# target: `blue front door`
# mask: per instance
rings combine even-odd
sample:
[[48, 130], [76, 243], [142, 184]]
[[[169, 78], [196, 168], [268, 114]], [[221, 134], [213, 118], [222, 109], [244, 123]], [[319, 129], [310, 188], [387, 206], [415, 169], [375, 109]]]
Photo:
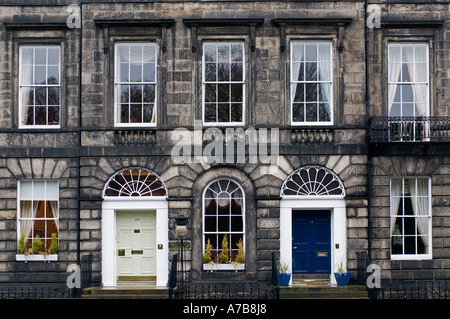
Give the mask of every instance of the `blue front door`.
[[331, 274], [331, 234], [330, 211], [316, 210], [293, 210], [292, 215], [292, 266], [293, 274]]

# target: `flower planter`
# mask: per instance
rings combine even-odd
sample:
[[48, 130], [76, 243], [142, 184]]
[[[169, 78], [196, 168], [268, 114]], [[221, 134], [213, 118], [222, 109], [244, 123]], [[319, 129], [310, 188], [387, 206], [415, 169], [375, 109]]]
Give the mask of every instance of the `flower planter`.
[[47, 262], [54, 261], [58, 261], [58, 254], [35, 254], [37, 255], [32, 254], [28, 255], [20, 254], [16, 254], [16, 261], [26, 261], [24, 262], [33, 261], [42, 261]]
[[279, 286], [289, 286], [291, 275], [290, 273], [278, 273], [278, 282]]
[[211, 263], [209, 264], [203, 264], [203, 270], [210, 271], [233, 271], [244, 270], [245, 268], [245, 264], [221, 264]]
[[344, 273], [335, 273], [335, 278], [338, 286], [344, 286], [348, 285], [351, 276], [351, 272], [348, 272]]

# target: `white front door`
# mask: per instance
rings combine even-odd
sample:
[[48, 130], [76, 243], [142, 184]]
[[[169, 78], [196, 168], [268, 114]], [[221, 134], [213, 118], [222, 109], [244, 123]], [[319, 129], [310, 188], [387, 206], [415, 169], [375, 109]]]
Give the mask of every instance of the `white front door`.
[[156, 211], [117, 211], [116, 233], [117, 243], [117, 280], [156, 280]]

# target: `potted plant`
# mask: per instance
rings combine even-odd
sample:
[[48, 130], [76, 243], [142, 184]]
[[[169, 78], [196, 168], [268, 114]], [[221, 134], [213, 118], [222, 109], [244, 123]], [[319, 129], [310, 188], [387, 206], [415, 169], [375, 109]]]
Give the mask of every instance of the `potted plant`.
[[39, 254], [41, 252], [43, 244], [38, 235], [36, 235], [33, 241], [32, 246], [32, 253], [35, 254]]
[[226, 264], [229, 262], [229, 258], [228, 251], [229, 251], [228, 246], [228, 242], [227, 237], [225, 234], [222, 241], [222, 250], [220, 254], [219, 253], [218, 262], [221, 264]]
[[52, 234], [52, 240], [49, 249], [50, 254], [57, 254], [59, 250], [58, 245], [58, 241], [55, 233]]
[[22, 234], [19, 240], [18, 250], [18, 254], [20, 254], [24, 255], [26, 253], [25, 238], [26, 237], [25, 234]]
[[350, 279], [351, 273], [346, 271], [343, 266], [343, 263], [342, 260], [337, 269], [337, 272], [334, 273], [336, 281], [338, 286], [344, 286], [348, 285]]
[[278, 278], [279, 286], [288, 286], [291, 278], [291, 274], [289, 271], [289, 266], [287, 263], [279, 262], [278, 267]]

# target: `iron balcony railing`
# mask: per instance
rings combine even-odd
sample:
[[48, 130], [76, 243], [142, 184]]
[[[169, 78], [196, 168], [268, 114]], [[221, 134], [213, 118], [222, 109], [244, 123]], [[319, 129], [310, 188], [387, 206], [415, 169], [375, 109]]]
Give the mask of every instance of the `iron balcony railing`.
[[374, 143], [379, 142], [450, 142], [450, 117], [441, 117], [372, 117], [369, 121], [369, 141]]

